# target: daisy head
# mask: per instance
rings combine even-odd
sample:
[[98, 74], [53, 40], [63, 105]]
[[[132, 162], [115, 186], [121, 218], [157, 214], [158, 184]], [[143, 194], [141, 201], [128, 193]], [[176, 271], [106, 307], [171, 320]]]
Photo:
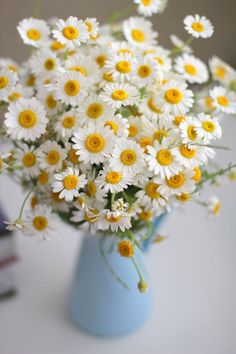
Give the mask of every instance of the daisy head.
[[62, 164], [65, 158], [66, 158], [66, 154], [65, 149], [62, 148], [57, 142], [53, 141], [47, 141], [38, 148], [38, 153], [37, 153], [40, 166], [41, 169], [44, 170], [49, 173], [52, 173], [61, 169], [62, 168]]
[[216, 108], [218, 112], [220, 112], [228, 114], [232, 114], [236, 113], [236, 94], [233, 92], [228, 91], [223, 87], [217, 86], [210, 90], [210, 97], [212, 98], [214, 107]]
[[180, 133], [182, 140], [184, 144], [193, 144], [194, 142], [199, 143], [201, 140], [196, 128], [198, 123], [198, 119], [192, 116], [186, 116], [185, 118], [180, 121], [179, 128]]
[[132, 182], [132, 178], [127, 175], [117, 171], [113, 169], [109, 166], [104, 166], [103, 170], [100, 171], [98, 178], [98, 182], [101, 187], [106, 191], [104, 192], [109, 192], [113, 193], [120, 192], [127, 188]]
[[22, 167], [22, 175], [24, 178], [35, 177], [38, 175], [39, 171], [39, 166], [37, 160], [37, 155], [35, 147], [32, 144], [30, 147], [26, 144], [22, 144], [22, 146], [21, 146], [15, 150], [14, 155], [16, 165], [18, 165]]
[[119, 109], [122, 105], [125, 106], [134, 104], [138, 100], [139, 96], [139, 92], [137, 88], [129, 84], [122, 84], [116, 83], [114, 84], [108, 84], [104, 86], [103, 90], [100, 94], [99, 97], [105, 102], [109, 105], [116, 109]]
[[27, 235], [32, 236], [36, 236], [41, 240], [48, 240], [50, 234], [53, 230], [55, 225], [56, 218], [52, 212], [51, 208], [45, 205], [37, 205], [36, 207], [29, 212], [25, 222], [25, 226], [24, 231]]
[[78, 18], [71, 16], [65, 21], [60, 19], [57, 24], [55, 30], [53, 30], [53, 37], [59, 42], [66, 45], [67, 48], [71, 50], [75, 49], [85, 42], [89, 39], [89, 34], [87, 26], [82, 20], [78, 20]]
[[180, 165], [185, 167], [186, 168], [192, 169], [195, 167], [207, 162], [208, 156], [208, 149], [203, 146], [196, 146], [194, 147], [183, 144], [181, 144], [178, 146], [173, 148], [173, 155], [175, 156], [176, 160], [179, 164]]
[[183, 54], [185, 55], [177, 57], [175, 63], [175, 70], [185, 79], [189, 82], [192, 83], [196, 83], [200, 84], [205, 82], [208, 80], [209, 76], [207, 68], [205, 64], [199, 59], [193, 56], [188, 54]]
[[140, 17], [132, 17], [127, 20], [124, 21], [123, 26], [123, 32], [125, 37], [128, 42], [136, 46], [143, 48], [148, 46], [152, 46], [156, 44], [156, 39], [158, 35], [152, 28], [152, 23]]
[[132, 77], [132, 79], [135, 85], [139, 88], [145, 87], [147, 85], [155, 81], [156, 80], [161, 80], [162, 76], [161, 66], [155, 60], [148, 56], [144, 56], [144, 57], [137, 61], [134, 65]]
[[112, 76], [113, 80], [115, 81], [119, 80], [122, 81], [129, 80], [133, 69], [133, 65], [135, 61], [132, 55], [128, 53], [123, 53], [125, 54], [115, 54], [110, 57], [106, 62], [105, 67]]
[[222, 130], [217, 118], [211, 116], [204, 113], [200, 113], [197, 117], [196, 124], [196, 128], [195, 128], [198, 135], [204, 142], [209, 143], [211, 140], [220, 139], [222, 135]]
[[96, 18], [86, 18], [86, 20], [84, 22], [87, 27], [87, 30], [89, 34], [89, 38], [92, 40], [95, 40], [97, 37], [99, 33], [99, 24]]
[[107, 126], [110, 128], [114, 135], [122, 137], [127, 137], [129, 134], [129, 127], [128, 121], [127, 119], [122, 117], [123, 116], [119, 114], [115, 114], [117, 115], [112, 116], [103, 122], [105, 127]]
[[71, 110], [61, 115], [55, 125], [55, 132], [57, 133], [58, 137], [63, 139], [65, 138], [69, 139], [77, 129], [78, 125], [78, 113], [73, 110]]
[[21, 21], [17, 27], [17, 29], [24, 43], [35, 47], [39, 47], [46, 43], [47, 43], [50, 31], [50, 30], [45, 21], [33, 18], [28, 18], [30, 19], [25, 19]]
[[219, 197], [213, 196], [208, 200], [208, 204], [207, 208], [209, 212], [209, 215], [212, 216], [218, 216], [220, 212], [221, 208], [221, 204], [219, 199], [217, 198]]
[[82, 210], [79, 206], [79, 210], [75, 210], [72, 212], [72, 216], [70, 220], [75, 224], [83, 222], [82, 228], [89, 231], [93, 234], [96, 233], [97, 229], [98, 229], [98, 225], [100, 218], [100, 213], [98, 209], [96, 208], [90, 207], [82, 208]]
[[88, 57], [79, 53], [81, 54], [76, 54], [66, 60], [65, 65], [67, 69], [73, 71], [81, 73], [86, 79], [86, 81], [90, 84], [92, 84], [98, 81], [98, 72], [99, 74], [98, 66], [91, 57]]
[[22, 98], [15, 102], [10, 103], [8, 110], [5, 116], [6, 117], [5, 122], [7, 129], [8, 134], [14, 139], [20, 140], [23, 139], [27, 141], [33, 141], [37, 139], [45, 132], [47, 123], [48, 123], [48, 118], [46, 117], [46, 113], [43, 106], [38, 99], [33, 97], [28, 99]]
[[145, 184], [141, 190], [136, 193], [136, 197], [138, 198], [137, 203], [139, 203], [142, 205], [147, 207], [147, 209], [153, 208], [151, 209], [156, 212], [154, 213], [156, 214], [161, 214], [163, 211], [164, 206], [165, 208], [166, 202], [165, 198], [159, 191], [159, 187], [161, 186], [152, 179]]
[[168, 195], [166, 196], [175, 195], [180, 195], [183, 193], [188, 194], [192, 193], [195, 189], [195, 182], [192, 177], [194, 176], [195, 172], [191, 169], [184, 169], [177, 174], [168, 178], [166, 177], [165, 179], [155, 178], [155, 182], [160, 185], [159, 190], [163, 195]]
[[15, 61], [10, 58], [2, 58], [1, 56], [0, 61], [0, 69], [7, 69], [13, 72], [18, 73], [19, 73], [19, 69], [20, 69], [18, 64]]
[[55, 53], [47, 49], [43, 49], [42, 51], [38, 51], [35, 55], [32, 56], [29, 62], [30, 67], [32, 72], [36, 75], [44, 75], [45, 77], [49, 77], [53, 76], [60, 67], [60, 62]]
[[8, 98], [13, 92], [15, 88], [16, 82], [18, 81], [18, 77], [16, 73], [7, 69], [0, 69], [0, 101], [5, 100], [9, 99]]
[[104, 210], [101, 217], [99, 221], [99, 229], [104, 230], [109, 230], [109, 229], [113, 232], [118, 232], [120, 229], [123, 233], [126, 229], [130, 229], [132, 227], [130, 219], [130, 216], [125, 212], [121, 212], [106, 210]]
[[167, 0], [134, 0], [134, 3], [138, 5], [137, 11], [139, 14], [144, 16], [147, 17], [152, 16], [150, 15], [158, 13], [163, 12], [163, 11], [166, 6], [167, 2]]
[[196, 38], [207, 38], [211, 37], [214, 31], [214, 28], [211, 22], [204, 16], [194, 15], [196, 16], [189, 15], [184, 18], [184, 26], [187, 32]]
[[228, 84], [231, 80], [233, 75], [234, 77], [235, 75], [235, 70], [225, 62], [216, 56], [214, 56], [209, 60], [209, 64], [210, 70], [214, 80], [216, 80], [223, 84]]

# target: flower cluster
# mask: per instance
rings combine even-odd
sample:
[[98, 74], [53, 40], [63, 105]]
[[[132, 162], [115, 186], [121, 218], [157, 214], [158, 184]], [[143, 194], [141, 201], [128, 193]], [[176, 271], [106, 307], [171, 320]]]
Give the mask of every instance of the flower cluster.
[[[185, 29], [192, 36], [185, 42], [172, 35], [171, 40], [174, 46], [171, 51], [158, 44], [158, 33], [154, 30], [151, 22], [142, 17], [130, 17], [121, 23], [101, 26], [94, 17], [81, 20], [72, 16], [65, 20], [54, 19], [47, 22], [33, 18], [25, 19], [19, 23], [17, 29], [24, 43], [32, 47], [32, 53], [28, 60], [20, 66], [10, 59], [0, 59], [0, 101], [5, 113], [3, 134], [13, 142], [13, 149], [6, 155], [0, 155], [0, 171], [7, 171], [15, 176], [25, 189], [33, 192], [30, 211], [25, 219], [21, 214], [19, 219], [22, 230], [28, 234], [46, 238], [53, 224], [55, 214], [77, 227], [86, 228], [93, 233], [100, 231], [116, 234], [119, 240], [126, 238], [132, 240], [119, 244], [118, 250], [121, 255], [132, 257], [133, 253], [132, 243], [136, 239], [133, 232], [150, 226], [153, 218], [189, 200], [197, 198], [202, 185], [202, 175], [209, 179], [206, 169], [216, 154], [211, 145], [221, 138], [223, 116], [236, 114], [236, 71], [217, 57], [211, 57], [208, 66], [194, 55], [190, 43], [195, 38], [209, 38], [213, 33], [213, 27], [210, 21], [203, 16], [195, 15], [184, 18]], [[135, 0], [139, 14], [146, 16], [164, 11], [167, 1]]]

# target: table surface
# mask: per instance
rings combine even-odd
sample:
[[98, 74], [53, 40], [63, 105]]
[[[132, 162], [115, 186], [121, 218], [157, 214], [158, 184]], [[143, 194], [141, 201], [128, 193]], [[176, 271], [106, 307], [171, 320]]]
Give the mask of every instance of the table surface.
[[[235, 210], [236, 190], [235, 185], [229, 184], [222, 189], [213, 191], [220, 196], [223, 206], [222, 213], [218, 218], [206, 219], [205, 210], [194, 204], [189, 204], [187, 210], [175, 210], [162, 226], [161, 233], [168, 236], [167, 240], [153, 246], [148, 257], [148, 266], [155, 298], [155, 304], [149, 321], [137, 332], [123, 338], [107, 339], [91, 336], [75, 328], [70, 322], [66, 310], [68, 290], [81, 241], [81, 236], [77, 231], [62, 223], [58, 223], [57, 231], [49, 242], [41, 242], [17, 234], [16, 238], [20, 259], [16, 272], [19, 293], [16, 297], [0, 302], [0, 354], [54, 354], [115, 353], [186, 354], [236, 354], [236, 282], [235, 278], [236, 266], [236, 225]], [[0, 176], [0, 199], [12, 220], [17, 214], [23, 195], [19, 187], [5, 176]], [[234, 160], [235, 152], [229, 152], [227, 155], [219, 152], [219, 158], [223, 163]], [[236, 145], [234, 136], [226, 133], [227, 144]], [[235, 122], [229, 121], [226, 128], [227, 132], [235, 131]]]

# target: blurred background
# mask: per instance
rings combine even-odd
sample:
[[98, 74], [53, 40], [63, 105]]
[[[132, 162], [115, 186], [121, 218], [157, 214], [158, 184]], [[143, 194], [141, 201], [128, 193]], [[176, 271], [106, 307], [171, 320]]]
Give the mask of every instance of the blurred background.
[[[119, 339], [107, 339], [93, 338], [79, 331], [70, 324], [67, 316], [66, 301], [70, 282], [81, 241], [81, 234], [59, 222], [55, 235], [49, 243], [43, 243], [17, 235], [18, 256], [21, 258], [15, 273], [19, 291], [18, 296], [0, 303], [0, 354], [48, 354], [121, 353], [180, 354], [236, 354], [236, 213], [236, 184], [227, 183], [222, 189], [207, 190], [206, 198], [212, 193], [218, 195], [222, 203], [222, 212], [218, 218], [208, 219], [205, 212], [201, 207], [191, 204], [184, 210], [177, 210], [172, 213], [161, 229], [161, 233], [168, 236], [166, 241], [153, 247], [148, 258], [148, 264], [154, 291], [154, 308], [149, 322], [139, 331], [130, 336]], [[235, 28], [236, 0], [170, 0], [167, 8], [163, 15], [151, 18], [160, 34], [159, 40], [162, 45], [170, 46], [169, 34], [174, 33], [186, 39], [182, 21], [185, 15], [198, 13], [206, 15], [215, 25], [215, 35], [207, 40], [195, 40], [193, 45], [196, 55], [205, 60], [214, 53], [236, 67], [235, 40]], [[16, 31], [16, 25], [23, 18], [33, 16], [34, 0], [0, 0], [0, 57], [11, 57], [19, 62], [27, 58], [29, 52], [28, 47], [24, 46]], [[63, 0], [41, 0], [41, 17], [45, 19], [52, 17], [66, 18], [71, 14], [80, 18], [95, 17], [102, 23], [114, 12], [129, 7], [132, 0]], [[16, 217], [23, 197], [21, 190], [14, 182], [5, 177], [0, 176], [0, 199], [11, 220]], [[230, 151], [217, 151], [218, 161], [223, 167], [236, 159], [236, 120], [228, 117], [224, 122], [224, 136], [221, 144], [231, 147]]]

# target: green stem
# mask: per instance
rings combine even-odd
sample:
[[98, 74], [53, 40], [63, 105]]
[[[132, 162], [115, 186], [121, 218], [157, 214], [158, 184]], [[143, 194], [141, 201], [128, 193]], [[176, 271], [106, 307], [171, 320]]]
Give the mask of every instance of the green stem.
[[116, 12], [111, 15], [109, 20], [109, 24], [112, 25], [119, 19], [128, 15], [133, 12], [136, 8], [136, 5], [134, 5], [126, 9], [124, 9], [120, 11]]
[[33, 16], [34, 18], [38, 18], [40, 17], [41, 9], [41, 0], [35, 0], [34, 5], [33, 12]]
[[141, 281], [144, 281], [143, 277], [139, 268], [133, 256], [131, 259], [134, 266], [136, 270], [139, 277], [140, 282]]
[[199, 182], [198, 186], [200, 187], [201, 186], [206, 182], [214, 179], [215, 177], [223, 175], [227, 172], [234, 168], [236, 168], [236, 163], [232, 165], [231, 164], [226, 168], [225, 169], [221, 169], [215, 172], [210, 174]]
[[26, 197], [25, 197], [20, 210], [18, 219], [21, 219], [22, 217], [23, 211], [27, 201], [29, 198], [32, 192], [35, 190], [36, 186], [34, 188], [27, 193]]
[[184, 43], [183, 45], [179, 47], [175, 47], [169, 54], [169, 57], [173, 57], [180, 53], [182, 53], [183, 49], [187, 46], [191, 44], [194, 38], [195, 37], [190, 36]]
[[111, 198], [111, 209], [112, 209], [115, 199], [116, 193], [112, 193]]

